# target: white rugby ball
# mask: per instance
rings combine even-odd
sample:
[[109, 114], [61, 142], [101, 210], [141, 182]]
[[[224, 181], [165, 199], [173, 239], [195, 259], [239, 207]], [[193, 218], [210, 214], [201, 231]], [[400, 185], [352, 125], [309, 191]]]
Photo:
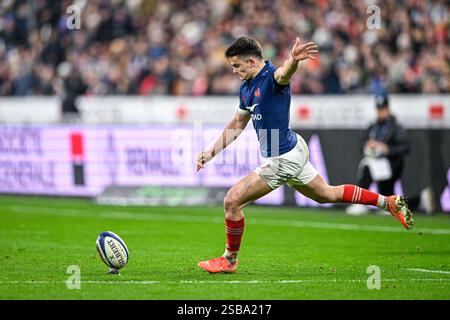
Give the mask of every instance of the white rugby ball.
[[126, 266], [128, 262], [129, 258], [129, 253], [124, 241], [116, 234], [110, 231], [101, 232], [96, 241], [96, 245], [97, 251], [101, 259], [105, 264], [111, 268], [116, 269], [120, 269]]

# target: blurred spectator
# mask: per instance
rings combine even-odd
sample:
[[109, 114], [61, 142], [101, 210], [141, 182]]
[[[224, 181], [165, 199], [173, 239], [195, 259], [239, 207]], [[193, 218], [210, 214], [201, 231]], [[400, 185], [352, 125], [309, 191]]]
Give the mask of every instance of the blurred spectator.
[[62, 99], [62, 112], [63, 120], [69, 122], [73, 120], [76, 121], [79, 111], [76, 104], [77, 97], [86, 93], [87, 89], [87, 86], [84, 82], [78, 70], [74, 70], [68, 62], [60, 64], [58, 71], [60, 78], [60, 86], [58, 91]]
[[[379, 3], [381, 11], [381, 30], [367, 29], [367, 1], [333, 0], [231, 0], [225, 1], [203, 0], [76, 0], [3, 0], [0, 5], [0, 95], [57, 94], [54, 84], [59, 78], [57, 70], [61, 64], [69, 62], [87, 87], [84, 93], [93, 95], [130, 94], [148, 95], [157, 94], [188, 95], [235, 94], [240, 84], [239, 80], [229, 75], [229, 67], [222, 53], [232, 40], [243, 34], [254, 37], [267, 45], [263, 50], [276, 65], [281, 62], [296, 36], [314, 41], [320, 45], [320, 60], [308, 62], [292, 81], [293, 94], [375, 93], [380, 81], [393, 93], [445, 93], [450, 91], [449, 5], [445, 0], [387, 0]], [[66, 26], [66, 8], [74, 3], [81, 8], [81, 30], [68, 30]]]
[[[365, 132], [362, 140], [363, 158], [359, 163], [357, 177], [357, 185], [367, 190], [374, 181], [378, 186], [378, 192], [383, 195], [390, 195], [395, 194], [394, 189], [395, 183], [401, 176], [403, 172], [405, 158], [410, 149], [410, 142], [407, 133], [397, 121], [394, 115], [390, 113], [388, 98], [385, 92], [380, 91], [376, 97], [377, 120], [369, 126]], [[357, 204], [352, 204], [346, 210], [347, 213], [353, 215], [360, 215], [368, 212], [368, 207]]]

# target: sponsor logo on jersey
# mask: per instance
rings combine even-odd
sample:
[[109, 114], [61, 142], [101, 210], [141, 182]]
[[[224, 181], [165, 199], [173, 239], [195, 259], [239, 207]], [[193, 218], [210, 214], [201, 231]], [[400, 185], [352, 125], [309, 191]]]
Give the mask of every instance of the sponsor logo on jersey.
[[246, 106], [246, 109], [252, 114], [253, 114], [255, 107], [259, 104], [254, 104], [251, 106]]
[[246, 108], [250, 113], [253, 121], [254, 120], [260, 120], [262, 119], [262, 115], [260, 114], [254, 114], [254, 110], [258, 104], [259, 103], [257, 103], [250, 106], [246, 106]]

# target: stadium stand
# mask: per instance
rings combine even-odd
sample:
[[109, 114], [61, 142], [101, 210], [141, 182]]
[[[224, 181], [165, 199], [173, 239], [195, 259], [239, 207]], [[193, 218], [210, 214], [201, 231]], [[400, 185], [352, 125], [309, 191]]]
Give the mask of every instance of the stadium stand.
[[[444, 0], [424, 1], [417, 0], [385, 1], [381, 4], [381, 30], [371, 30], [366, 27], [367, 1], [326, 0], [284, 1], [262, 0], [197, 1], [131, 0], [49, 1], [4, 0], [0, 5], [0, 96], [46, 95], [148, 95], [161, 94], [198, 96], [235, 94], [240, 82], [230, 71], [223, 54], [225, 48], [235, 38], [243, 34], [254, 37], [265, 45], [264, 50], [275, 64], [280, 63], [296, 36], [315, 41], [321, 48], [320, 60], [307, 63], [303, 72], [297, 74], [292, 83], [293, 94], [319, 94], [374, 93], [382, 83], [390, 93], [423, 93], [436, 94], [450, 91], [449, 9]], [[65, 8], [76, 3], [81, 9], [81, 30], [67, 30], [66, 23], [68, 16]]]

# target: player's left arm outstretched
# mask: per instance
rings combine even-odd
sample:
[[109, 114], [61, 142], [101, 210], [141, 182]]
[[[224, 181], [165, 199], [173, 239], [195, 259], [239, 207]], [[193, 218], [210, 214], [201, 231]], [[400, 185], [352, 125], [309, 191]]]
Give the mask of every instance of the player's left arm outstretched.
[[276, 70], [274, 74], [275, 79], [279, 84], [286, 85], [290, 82], [293, 75], [297, 70], [299, 62], [303, 60], [310, 59], [316, 60], [314, 54], [318, 53], [318, 46], [314, 42], [302, 43], [298, 37], [292, 49], [289, 57], [284, 61], [283, 65]]

